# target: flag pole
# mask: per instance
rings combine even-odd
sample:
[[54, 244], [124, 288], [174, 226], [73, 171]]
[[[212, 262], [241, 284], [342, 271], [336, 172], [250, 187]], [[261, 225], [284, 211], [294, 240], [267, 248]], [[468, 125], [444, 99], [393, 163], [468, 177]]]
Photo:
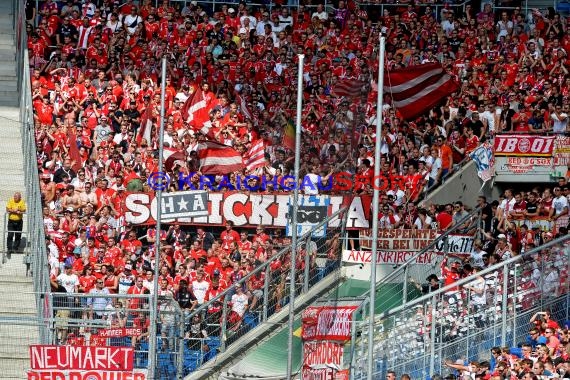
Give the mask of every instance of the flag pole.
[[304, 54], [298, 55], [298, 72], [297, 91], [295, 149], [294, 171], [295, 183], [292, 212], [292, 241], [291, 264], [290, 283], [289, 306], [288, 333], [287, 368], [287, 373], [286, 380], [292, 379], [292, 356], [294, 325], [294, 306], [296, 287], [295, 278], [296, 280], [296, 263], [298, 226], [297, 221], [298, 202], [299, 190], [299, 182], [301, 139], [301, 125], [302, 105]]
[[[370, 280], [370, 310], [368, 330], [368, 367], [367, 380], [374, 380], [374, 361], [373, 363], [375, 312], [376, 282], [378, 231], [379, 197], [379, 184], [373, 183], [373, 189], [372, 232], [372, 249]], [[380, 175], [380, 154], [382, 135], [382, 120], [383, 98], [384, 64], [385, 36], [380, 36], [379, 56], [378, 79], [377, 113], [376, 120], [376, 135], [374, 165], [374, 182], [379, 181]]]
[[[150, 320], [149, 359], [149, 379], [152, 380], [156, 379], [157, 340], [158, 306], [158, 281], [160, 266], [160, 238], [162, 206], [162, 184], [159, 184], [156, 193], [157, 206], [155, 253], [154, 269], [153, 288], [150, 292], [151, 294]], [[167, 62], [165, 55], [162, 60], [161, 97], [159, 140], [158, 172], [163, 174], [163, 160], [164, 128], [165, 104], [166, 72]]]

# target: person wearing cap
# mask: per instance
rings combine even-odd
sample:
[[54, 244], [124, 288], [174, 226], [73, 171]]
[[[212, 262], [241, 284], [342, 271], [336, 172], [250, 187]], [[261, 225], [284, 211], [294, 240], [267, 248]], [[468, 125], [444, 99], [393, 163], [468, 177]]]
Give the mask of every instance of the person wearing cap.
[[20, 192], [15, 192], [12, 198], [6, 203], [6, 212], [8, 216], [7, 232], [8, 230], [6, 246], [8, 260], [11, 256], [12, 252], [19, 250], [21, 242], [21, 233], [23, 226], [23, 216], [27, 209], [25, 201], [23, 200]]

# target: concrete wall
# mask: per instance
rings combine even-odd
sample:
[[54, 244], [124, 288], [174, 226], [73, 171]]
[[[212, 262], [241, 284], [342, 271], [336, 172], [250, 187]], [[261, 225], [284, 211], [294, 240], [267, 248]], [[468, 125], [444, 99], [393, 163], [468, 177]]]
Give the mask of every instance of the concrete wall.
[[443, 185], [432, 191], [422, 203], [428, 205], [432, 203], [438, 204], [442, 204], [459, 201], [470, 207], [476, 206], [477, 197], [480, 195], [486, 196], [488, 200], [498, 199], [501, 189], [491, 180], [481, 190], [482, 182], [478, 176], [476, 166], [474, 162], [470, 161], [460, 170], [447, 179]]

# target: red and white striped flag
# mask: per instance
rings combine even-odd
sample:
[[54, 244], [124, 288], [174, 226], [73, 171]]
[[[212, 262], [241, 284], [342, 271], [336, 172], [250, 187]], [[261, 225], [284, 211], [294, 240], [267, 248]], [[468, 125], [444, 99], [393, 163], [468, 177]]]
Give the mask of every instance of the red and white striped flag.
[[363, 93], [367, 88], [365, 82], [359, 80], [353, 79], [341, 79], [333, 86], [332, 91], [336, 96], [341, 97], [341, 96], [348, 97], [357, 97], [363, 94]]
[[182, 118], [196, 127], [197, 130], [200, 130], [205, 122], [209, 120], [209, 112], [208, 105], [204, 96], [204, 94], [201, 88], [197, 88], [188, 98], [184, 104], [181, 110]]
[[241, 112], [246, 119], [248, 119], [252, 120], [252, 115], [247, 105], [246, 98], [241, 95], [237, 95], [238, 105], [239, 103]]
[[245, 157], [245, 164], [248, 171], [251, 172], [257, 168], [262, 167], [266, 165], [265, 154], [265, 145], [263, 139], [258, 139], [250, 148], [247, 153]]
[[223, 174], [227, 174], [236, 171], [242, 170], [245, 166], [241, 154], [231, 147], [226, 145], [211, 141], [207, 141], [198, 145], [197, 153], [200, 163], [200, 170], [202, 174], [210, 174], [214, 175]]
[[152, 113], [149, 105], [145, 111], [144, 111], [142, 116], [139, 130], [137, 136], [136, 140], [137, 144], [141, 143], [142, 139], [145, 139], [148, 144], [151, 144], [151, 134], [153, 126]]
[[455, 82], [449, 74], [447, 74], [441, 65], [437, 63], [430, 63], [422, 65], [413, 66], [402, 69], [392, 70], [388, 72], [384, 81], [384, 93], [390, 95], [395, 106], [405, 119], [414, 119], [427, 111], [436, 105], [447, 96], [459, 90], [459, 84]]

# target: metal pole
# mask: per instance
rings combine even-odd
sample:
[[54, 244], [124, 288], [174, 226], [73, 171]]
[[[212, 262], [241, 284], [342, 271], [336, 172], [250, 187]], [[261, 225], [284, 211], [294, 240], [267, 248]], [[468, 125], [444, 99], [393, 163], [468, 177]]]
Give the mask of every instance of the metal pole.
[[305, 244], [305, 259], [304, 278], [303, 293], [307, 293], [309, 289], [309, 284], [310, 268], [311, 260], [308, 248], [309, 248], [309, 244], [313, 242], [309, 238]]
[[409, 270], [409, 266], [406, 265], [404, 271], [403, 288], [402, 303], [404, 306], [407, 302], [408, 282]]
[[506, 345], [506, 340], [507, 320], [508, 298], [508, 281], [509, 269], [506, 264], [503, 268], [503, 278], [502, 301], [502, 315], [501, 338], [501, 346]]
[[[162, 202], [162, 187], [159, 186], [156, 193], [157, 205], [156, 231], [154, 272], [153, 287], [150, 292], [151, 296], [150, 320], [149, 359], [149, 379], [155, 380], [157, 335], [158, 311], [158, 281], [160, 266], [160, 236], [161, 224]], [[166, 79], [166, 66], [167, 64], [166, 57], [163, 57], [162, 62], [161, 97], [159, 140], [158, 172], [163, 172], [163, 154], [164, 132], [165, 95]]]
[[[373, 380], [373, 373], [374, 365], [373, 360], [374, 338], [374, 322], [375, 306], [376, 288], [376, 271], [378, 234], [379, 189], [375, 183], [374, 185], [372, 219], [372, 252], [370, 282], [370, 311], [368, 333], [368, 367], [367, 380]], [[384, 59], [385, 37], [381, 36], [380, 39], [378, 77], [378, 87], [377, 108], [375, 156], [374, 161], [374, 181], [380, 178], [380, 154], [382, 135], [382, 119], [383, 97], [384, 67]]]
[[[435, 349], [436, 327], [436, 311], [437, 303], [436, 294], [432, 298], [431, 316], [430, 347], [430, 355], [429, 372], [429, 376], [433, 376], [435, 368]], [[442, 360], [441, 355], [438, 359]]]
[[[268, 265], [265, 270], [265, 277], [263, 295], [263, 308], [262, 321], [266, 321], [268, 317], [269, 284], [271, 274], [270, 273], [270, 266]], [[259, 303], [262, 300], [258, 300]]]
[[299, 192], [300, 149], [301, 141], [301, 120], [302, 104], [303, 80], [304, 54], [298, 55], [298, 67], [296, 123], [295, 153], [294, 170], [296, 185], [294, 189], [292, 225], [292, 240], [291, 265], [290, 284], [289, 305], [288, 336], [287, 365], [287, 380], [292, 379], [292, 353], [294, 326], [293, 325], [294, 306], [296, 286], [296, 263], [298, 226], [297, 221], [298, 202]]

